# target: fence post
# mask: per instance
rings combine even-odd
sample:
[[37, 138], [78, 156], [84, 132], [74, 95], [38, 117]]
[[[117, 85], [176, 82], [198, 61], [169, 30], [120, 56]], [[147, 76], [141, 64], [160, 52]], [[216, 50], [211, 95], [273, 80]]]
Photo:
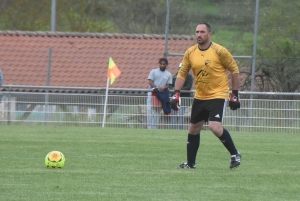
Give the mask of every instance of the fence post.
[[170, 5], [170, 1], [168, 0], [166, 0], [166, 7], [167, 9], [166, 14], [166, 18], [165, 33], [165, 48], [164, 57], [167, 58], [168, 56], [168, 38], [169, 22], [169, 15]]
[[51, 31], [54, 32], [56, 28], [56, 0], [52, 0], [51, 16]]
[[[257, 40], [257, 35], [258, 23], [259, 5], [259, 0], [256, 0], [255, 18], [254, 31], [253, 51], [252, 58], [252, 65], [251, 88], [251, 92], [255, 91], [254, 90], [255, 80], [255, 74], [256, 58]], [[248, 112], [249, 119], [250, 121], [250, 125], [252, 125], [252, 108], [253, 94], [250, 94], [250, 108]]]
[[[52, 52], [52, 48], [49, 48], [48, 51], [48, 58], [47, 69], [46, 86], [49, 86], [50, 84], [51, 68]], [[49, 99], [49, 90], [47, 87], [45, 95], [45, 117], [44, 115], [45, 120], [44, 124], [47, 124], [48, 118], [47, 116], [49, 111], [48, 105]]]
[[11, 95], [10, 91], [11, 93], [11, 88], [9, 88], [9, 90], [7, 91], [9, 91], [7, 99], [8, 103], [7, 110], [7, 125], [10, 125], [11, 123]]

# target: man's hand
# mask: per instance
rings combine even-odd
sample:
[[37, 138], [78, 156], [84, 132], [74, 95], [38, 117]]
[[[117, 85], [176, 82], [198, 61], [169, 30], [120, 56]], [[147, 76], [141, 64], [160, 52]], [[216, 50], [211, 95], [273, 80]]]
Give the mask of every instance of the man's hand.
[[170, 104], [171, 108], [175, 111], [178, 111], [180, 107], [181, 101], [180, 94], [180, 90], [175, 90], [175, 93], [170, 102]]
[[240, 103], [238, 97], [238, 90], [232, 90], [232, 92], [229, 102], [229, 106], [231, 110], [235, 110], [239, 108], [240, 108]]

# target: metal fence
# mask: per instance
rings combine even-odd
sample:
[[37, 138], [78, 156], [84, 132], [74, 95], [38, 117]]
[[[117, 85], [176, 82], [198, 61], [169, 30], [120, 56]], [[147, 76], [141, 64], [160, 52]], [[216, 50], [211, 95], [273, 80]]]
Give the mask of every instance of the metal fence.
[[[3, 91], [0, 106], [0, 124], [5, 125], [39, 125], [72, 126], [103, 127], [126, 128], [141, 128], [145, 129], [150, 128], [149, 117], [158, 117], [158, 122], [154, 123], [156, 129], [187, 129], [189, 124], [191, 105], [193, 98], [183, 98], [187, 105], [183, 114], [175, 113], [172, 115], [164, 115], [160, 109], [149, 113], [149, 106], [147, 106], [147, 94], [145, 89], [110, 89], [110, 91], [120, 91], [116, 94], [108, 93], [107, 103], [105, 111], [105, 93], [101, 92], [93, 94], [81, 93], [57, 93], [35, 92], [21, 92]], [[229, 108], [226, 109], [223, 123], [224, 127], [234, 131], [267, 132], [300, 133], [300, 93], [274, 93], [252, 92], [240, 92], [241, 109], [232, 112]], [[179, 117], [184, 121], [174, 123]], [[127, 92], [135, 92], [140, 91], [139, 95]], [[208, 129], [206, 124], [204, 129]]]

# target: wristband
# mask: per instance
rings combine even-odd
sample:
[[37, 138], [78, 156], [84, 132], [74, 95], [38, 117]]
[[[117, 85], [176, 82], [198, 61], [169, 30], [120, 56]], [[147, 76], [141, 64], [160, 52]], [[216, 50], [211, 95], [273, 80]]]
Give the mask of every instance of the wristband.
[[236, 95], [238, 98], [238, 90], [232, 90], [232, 93]]
[[174, 93], [178, 93], [176, 92], [180, 93], [180, 90], [175, 90]]

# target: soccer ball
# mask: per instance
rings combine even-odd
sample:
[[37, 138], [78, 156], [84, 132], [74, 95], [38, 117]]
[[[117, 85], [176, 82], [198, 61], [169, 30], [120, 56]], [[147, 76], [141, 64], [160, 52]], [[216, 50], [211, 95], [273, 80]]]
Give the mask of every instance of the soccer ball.
[[60, 168], [64, 167], [65, 162], [65, 158], [63, 154], [61, 152], [57, 151], [52, 151], [48, 153], [45, 158], [45, 164], [47, 167], [48, 168]]

